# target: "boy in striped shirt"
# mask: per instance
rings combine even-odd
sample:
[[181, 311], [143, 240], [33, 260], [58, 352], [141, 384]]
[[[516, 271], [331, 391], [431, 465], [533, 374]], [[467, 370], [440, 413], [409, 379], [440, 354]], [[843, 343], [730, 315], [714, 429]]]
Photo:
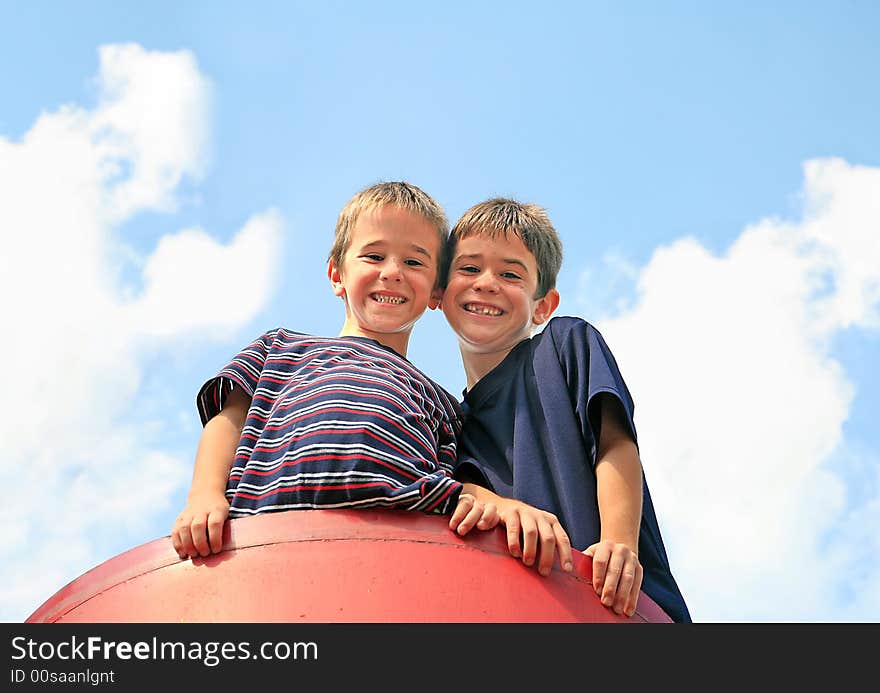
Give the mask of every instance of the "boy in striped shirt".
[[[461, 410], [455, 399], [405, 359], [411, 330], [426, 308], [436, 309], [440, 301], [439, 277], [444, 266], [449, 223], [439, 205], [418, 187], [402, 182], [376, 184], [356, 194], [341, 211], [328, 261], [328, 277], [335, 294], [345, 302], [345, 319], [339, 337], [317, 337], [279, 328], [259, 336], [201, 388], [196, 402], [204, 428], [196, 456], [193, 478], [186, 505], [171, 530], [172, 544], [182, 558], [208, 555], [222, 549], [222, 528], [227, 518], [283, 510], [385, 507], [451, 515], [450, 528], [460, 533], [497, 526], [500, 518], [492, 499], [477, 500], [468, 486], [452, 478]], [[539, 571], [549, 573], [555, 550], [564, 568], [570, 571], [571, 555], [567, 537], [559, 524], [549, 535], [553, 546], [542, 551]], [[531, 510], [523, 505], [522, 512], [505, 522], [510, 536], [531, 527]], [[523, 548], [510, 549], [534, 560], [536, 535], [525, 532]]]

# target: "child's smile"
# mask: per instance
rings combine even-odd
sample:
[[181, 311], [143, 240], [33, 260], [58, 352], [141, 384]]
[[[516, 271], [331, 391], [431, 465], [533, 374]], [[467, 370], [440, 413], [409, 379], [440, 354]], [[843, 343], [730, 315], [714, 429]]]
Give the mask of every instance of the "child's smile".
[[404, 296], [387, 294], [388, 293], [374, 293], [369, 295], [374, 301], [385, 304], [398, 305], [405, 303], [407, 300]]
[[533, 315], [539, 302], [533, 298], [537, 284], [536, 260], [518, 236], [489, 238], [480, 236], [469, 236], [458, 241], [443, 298], [443, 310], [449, 323], [458, 336], [462, 348], [483, 353], [510, 349], [518, 342], [530, 336], [534, 326]]
[[496, 317], [504, 314], [503, 310], [494, 306], [482, 303], [476, 303], [472, 302], [464, 305], [463, 308], [468, 312], [481, 315]]
[[489, 237], [474, 235], [461, 238], [457, 243], [442, 301], [442, 308], [448, 322], [457, 335], [461, 352], [465, 356], [469, 379], [475, 374], [479, 377], [500, 361], [519, 342], [530, 337], [535, 327], [547, 320], [557, 305], [555, 288], [549, 291], [547, 297], [535, 299], [538, 277], [536, 259], [517, 235]]
[[336, 294], [345, 300], [346, 318], [341, 334], [370, 337], [406, 356], [410, 330], [429, 305], [433, 308], [439, 303], [439, 293], [435, 288], [437, 276], [440, 241], [435, 227], [426, 219], [398, 207], [388, 205], [361, 214], [352, 230], [350, 242], [340, 268], [330, 262], [328, 274]]

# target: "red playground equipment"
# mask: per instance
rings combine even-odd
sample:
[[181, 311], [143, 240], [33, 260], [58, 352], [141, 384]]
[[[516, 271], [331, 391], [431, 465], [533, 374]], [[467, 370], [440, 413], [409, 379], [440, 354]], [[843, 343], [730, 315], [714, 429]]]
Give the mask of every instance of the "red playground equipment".
[[223, 552], [204, 558], [180, 560], [166, 535], [111, 558], [67, 584], [32, 613], [25, 623], [48, 622], [243, 622], [353, 623], [358, 622], [434, 623], [447, 622], [612, 622], [629, 623], [672, 622], [659, 606], [642, 592], [635, 614], [627, 619], [602, 606], [591, 585], [591, 559], [575, 552], [574, 572], [565, 574], [556, 564], [550, 576], [544, 578], [509, 555], [503, 527], [460, 537], [448, 529], [448, 518], [413, 512], [386, 510], [307, 510], [263, 514], [229, 521], [225, 527]]

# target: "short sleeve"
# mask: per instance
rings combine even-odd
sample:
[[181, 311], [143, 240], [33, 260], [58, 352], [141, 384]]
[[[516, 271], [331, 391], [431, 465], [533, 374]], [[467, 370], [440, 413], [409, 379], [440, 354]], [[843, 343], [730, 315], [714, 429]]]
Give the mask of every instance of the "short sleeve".
[[634, 442], [638, 443], [634, 419], [634, 403], [614, 356], [600, 332], [588, 322], [572, 318], [556, 324], [552, 334], [553, 340], [576, 413], [586, 439], [599, 440], [600, 413], [595, 405], [600, 394], [608, 394], [618, 399], [622, 406], [625, 421]]
[[197, 409], [203, 426], [221, 411], [230, 392], [237, 387], [242, 389], [252, 399], [265, 366], [266, 360], [276, 336], [277, 330], [265, 333], [239, 352], [217, 375], [204, 383], [200, 389], [196, 398]]

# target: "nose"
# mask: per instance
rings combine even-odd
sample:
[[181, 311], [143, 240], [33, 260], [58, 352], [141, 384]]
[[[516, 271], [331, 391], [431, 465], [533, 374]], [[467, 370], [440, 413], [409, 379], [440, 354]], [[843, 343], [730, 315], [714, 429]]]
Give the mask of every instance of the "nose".
[[497, 292], [498, 288], [498, 284], [497, 277], [489, 270], [485, 270], [475, 277], [472, 286], [475, 291], [486, 291], [492, 293]]
[[379, 280], [394, 281], [401, 281], [402, 278], [400, 262], [394, 258], [386, 258], [380, 268]]

